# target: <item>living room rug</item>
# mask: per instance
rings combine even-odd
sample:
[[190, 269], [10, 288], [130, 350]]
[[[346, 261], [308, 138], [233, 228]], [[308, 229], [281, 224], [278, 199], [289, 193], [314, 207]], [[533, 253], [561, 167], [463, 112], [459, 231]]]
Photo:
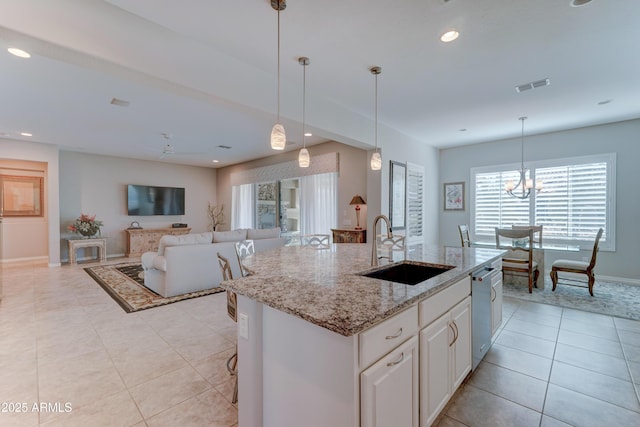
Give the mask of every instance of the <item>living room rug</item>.
[[141, 264], [137, 263], [121, 263], [123, 264], [105, 265], [83, 268], [126, 312], [134, 312], [168, 304], [183, 300], [225, 291], [220, 287], [179, 295], [173, 297], [165, 298], [148, 289], [144, 285], [143, 270]]
[[635, 320], [640, 320], [640, 286], [631, 285], [622, 283], [597, 281], [594, 286], [594, 297], [591, 297], [586, 287], [558, 284], [556, 291], [552, 291], [552, 284], [550, 279], [546, 279], [544, 289], [533, 289], [533, 293], [529, 295], [527, 286], [504, 283], [503, 288], [503, 295], [506, 297], [558, 306]]

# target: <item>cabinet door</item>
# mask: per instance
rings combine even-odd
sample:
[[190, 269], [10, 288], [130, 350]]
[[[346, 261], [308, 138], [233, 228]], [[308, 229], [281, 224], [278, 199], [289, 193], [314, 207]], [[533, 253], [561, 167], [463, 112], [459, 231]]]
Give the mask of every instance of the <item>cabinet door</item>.
[[414, 336], [367, 369], [361, 373], [361, 425], [365, 427], [417, 427], [419, 420], [418, 382], [419, 378], [418, 337]]
[[452, 382], [452, 392], [456, 390], [471, 370], [472, 362], [471, 318], [471, 297], [468, 297], [451, 310], [451, 318], [456, 334], [453, 345], [451, 346], [452, 356], [452, 371], [453, 375]]
[[450, 347], [453, 343], [454, 334], [450, 319], [450, 313], [446, 313], [420, 332], [420, 394], [421, 426], [426, 427], [431, 425], [439, 413], [444, 407], [451, 396], [451, 366]]
[[492, 290], [491, 294], [492, 299], [491, 302], [492, 324], [492, 337], [501, 325], [502, 321], [502, 312], [503, 290], [503, 284], [501, 279], [492, 285]]

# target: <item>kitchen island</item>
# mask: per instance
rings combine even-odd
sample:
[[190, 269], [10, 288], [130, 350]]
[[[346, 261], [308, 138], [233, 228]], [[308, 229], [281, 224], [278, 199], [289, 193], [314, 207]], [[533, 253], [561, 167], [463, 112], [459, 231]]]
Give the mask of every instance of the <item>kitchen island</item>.
[[[238, 293], [239, 426], [339, 426], [382, 425], [381, 420], [393, 414], [394, 425], [418, 425], [419, 392], [418, 343], [429, 354], [429, 337], [417, 337], [422, 326], [434, 326], [443, 318], [445, 346], [453, 363], [469, 360], [469, 368], [463, 367], [458, 378], [470, 372], [470, 272], [497, 259], [504, 251], [484, 249], [415, 245], [387, 254], [392, 262], [406, 261], [453, 267], [442, 274], [414, 285], [408, 285], [362, 276], [366, 272], [386, 267], [370, 268], [371, 246], [359, 244], [333, 244], [330, 249], [319, 250], [306, 247], [284, 247], [257, 254], [246, 260], [246, 266], [256, 273], [251, 276], [221, 283], [223, 287]], [[392, 414], [383, 408], [376, 399], [383, 397], [399, 409]], [[397, 375], [384, 374], [380, 379], [375, 368], [381, 362]], [[459, 314], [452, 305], [463, 303]], [[425, 418], [420, 425], [427, 425], [433, 420]], [[449, 384], [445, 403], [452, 391]], [[384, 384], [385, 377], [393, 380]]]

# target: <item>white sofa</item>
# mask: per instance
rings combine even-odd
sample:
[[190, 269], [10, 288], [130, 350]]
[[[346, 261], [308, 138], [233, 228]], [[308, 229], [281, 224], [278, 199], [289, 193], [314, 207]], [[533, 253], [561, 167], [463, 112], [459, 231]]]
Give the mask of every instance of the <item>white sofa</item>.
[[280, 237], [280, 228], [271, 229], [242, 229], [224, 232], [212, 232], [198, 233], [174, 236], [166, 235], [160, 238], [158, 252], [147, 252], [142, 255], [141, 261], [144, 271], [144, 280], [145, 286], [163, 297], [168, 297], [218, 287], [222, 278], [217, 256], [217, 252], [229, 259], [234, 278], [242, 277], [235, 250], [235, 242], [249, 239], [253, 240], [257, 252], [285, 245], [287, 239]]

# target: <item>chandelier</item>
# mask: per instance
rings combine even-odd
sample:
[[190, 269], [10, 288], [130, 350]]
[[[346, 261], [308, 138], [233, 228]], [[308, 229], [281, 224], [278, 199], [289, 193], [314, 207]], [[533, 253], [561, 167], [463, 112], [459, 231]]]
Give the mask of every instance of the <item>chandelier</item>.
[[[527, 179], [526, 175], [529, 170], [524, 167], [524, 122], [528, 117], [521, 117], [518, 119], [522, 122], [521, 145], [521, 167], [519, 171], [519, 181], [515, 185], [513, 180], [509, 180], [505, 185], [505, 191], [511, 196], [520, 199], [524, 199], [528, 198], [534, 185], [532, 179]], [[542, 188], [542, 182], [536, 182], [535, 189], [537, 194]]]

